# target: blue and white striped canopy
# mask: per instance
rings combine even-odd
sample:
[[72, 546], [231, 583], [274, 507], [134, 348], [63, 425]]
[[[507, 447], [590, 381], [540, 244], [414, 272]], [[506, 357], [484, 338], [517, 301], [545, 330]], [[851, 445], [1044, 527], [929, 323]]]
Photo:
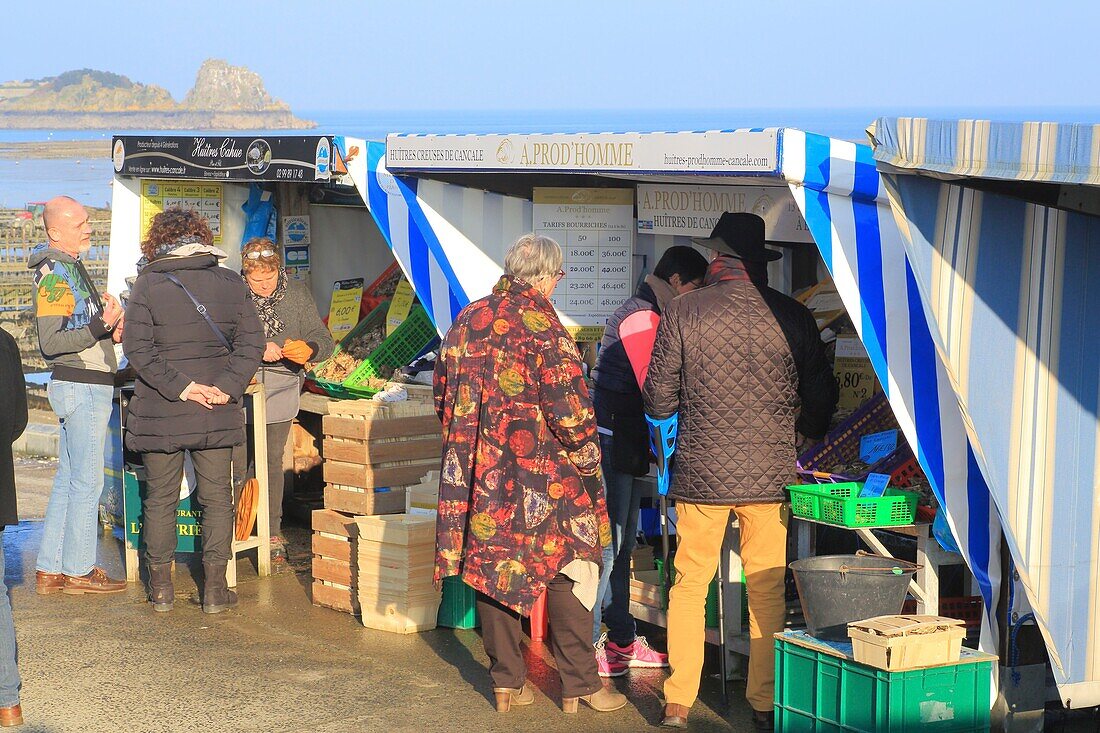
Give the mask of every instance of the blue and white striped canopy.
[[[1050, 179], [1052, 170], [1069, 181], [1093, 181], [1098, 167], [1081, 170], [1086, 127], [1072, 128], [1073, 145], [1047, 126], [1010, 133], [991, 125], [954, 123], [954, 133], [930, 123], [880, 124], [875, 139], [902, 142], [873, 148], [790, 129], [779, 130], [780, 169], [773, 175], [789, 186], [860, 335], [901, 426], [925, 470], [984, 599], [983, 648], [996, 652], [997, 633], [990, 610], [997, 604], [1001, 584], [1000, 543], [1002, 527], [1025, 590], [1014, 610], [1032, 609], [1047, 641], [1062, 697], [1076, 707], [1100, 703], [1100, 646], [1095, 638], [1100, 629], [1100, 438], [1096, 420], [1100, 374], [1100, 349], [1092, 348], [1100, 288], [1088, 285], [1100, 272], [1100, 247], [1086, 248], [1087, 237], [1097, 237], [1095, 218], [1064, 213], [912, 175], [881, 175], [874, 157], [881, 155], [893, 171], [915, 168], [951, 175], [1016, 170], [1010, 177]], [[381, 230], [442, 333], [469, 299], [486, 293], [500, 274], [505, 248], [532, 225], [530, 201], [386, 171], [384, 145], [371, 143], [362, 189]], [[913, 149], [927, 150], [929, 136], [939, 141], [950, 138], [980, 153], [971, 158], [943, 145], [919, 159], [907, 157]], [[1012, 166], [987, 155], [1000, 140], [1019, 141], [1020, 159]], [[923, 142], [914, 144], [914, 124]]]
[[[936, 346], [969, 429], [976, 456], [998, 508], [1027, 603], [1044, 634], [1063, 701], [1073, 708], [1100, 703], [1100, 412], [1100, 351], [1096, 343], [1100, 298], [1100, 218], [965, 186], [969, 177], [1062, 184], [1100, 182], [1100, 126], [883, 119], [874, 125], [875, 157], [888, 163], [896, 173], [885, 176]], [[959, 182], [910, 173], [966, 174]], [[1027, 605], [1010, 609], [1026, 616]]]

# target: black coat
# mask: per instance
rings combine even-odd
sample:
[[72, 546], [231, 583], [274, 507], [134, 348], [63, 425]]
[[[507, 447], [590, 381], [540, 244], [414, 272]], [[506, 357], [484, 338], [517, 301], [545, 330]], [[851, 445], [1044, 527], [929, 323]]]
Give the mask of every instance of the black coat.
[[649, 472], [650, 464], [649, 434], [643, 407], [642, 393], [619, 334], [619, 326], [626, 317], [640, 311], [648, 310], [660, 315], [657, 298], [649, 284], [642, 283], [633, 297], [624, 302], [608, 320], [594, 371], [595, 388], [593, 398], [598, 426], [612, 430], [612, 461], [616, 470], [635, 476], [644, 476]]
[[[125, 352], [138, 377], [134, 396], [130, 403], [126, 426], [127, 446], [141, 453], [171, 453], [186, 449], [228, 448], [245, 441], [242, 395], [259, 366], [265, 345], [262, 327], [243, 280], [234, 272], [219, 266], [213, 254], [185, 257], [162, 257], [148, 264], [135, 281], [126, 311], [123, 341]], [[230, 403], [208, 409], [195, 402], [180, 400], [180, 395], [191, 382], [216, 386], [231, 397]], [[166, 277], [167, 271], [175, 275], [202, 305], [233, 347], [229, 354], [182, 289]]]
[[0, 411], [0, 477], [0, 527], [18, 524], [15, 473], [11, 444], [24, 433], [28, 420], [28, 410], [25, 383], [19, 349], [15, 340], [7, 331], [0, 328], [0, 394], [5, 408]]

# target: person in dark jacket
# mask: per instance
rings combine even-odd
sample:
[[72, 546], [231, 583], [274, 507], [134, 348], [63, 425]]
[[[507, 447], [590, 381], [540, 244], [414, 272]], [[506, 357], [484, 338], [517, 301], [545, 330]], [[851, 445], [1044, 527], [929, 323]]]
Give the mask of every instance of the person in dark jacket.
[[16, 489], [12, 443], [21, 436], [28, 423], [28, 410], [25, 381], [17, 342], [6, 330], [0, 329], [0, 391], [5, 407], [0, 413], [0, 727], [11, 727], [23, 724], [19, 692], [21, 682], [17, 664], [15, 629], [5, 576], [5, 566], [2, 537], [3, 527], [18, 525]]
[[[673, 298], [702, 286], [708, 262], [697, 250], [687, 246], [674, 246], [666, 250], [651, 274], [646, 276], [634, 296], [623, 303], [608, 320], [594, 371], [594, 403], [602, 452], [602, 463], [612, 535], [611, 557], [606, 558], [595, 613], [597, 657], [601, 676], [622, 676], [631, 667], [667, 667], [667, 656], [651, 648], [644, 636], [637, 636], [635, 622], [629, 611], [631, 556], [634, 549], [640, 509], [641, 487], [635, 484], [635, 478], [649, 474], [650, 452], [641, 391], [619, 335], [619, 326], [629, 315], [641, 311], [652, 311], [659, 315]], [[608, 627], [606, 638], [599, 634], [601, 619]]]
[[741, 552], [748, 585], [750, 654], [746, 694], [757, 729], [770, 730], [773, 725], [774, 656], [772, 635], [782, 629], [785, 617], [786, 499], [784, 488], [793, 476], [798, 436], [823, 437], [839, 396], [814, 319], [806, 307], [767, 286], [767, 262], [783, 256], [766, 248], [764, 220], [751, 213], [722, 215], [711, 237], [695, 243], [717, 251], [702, 288], [674, 300], [663, 312], [643, 393], [647, 414], [660, 420], [679, 413], [679, 434], [669, 497], [676, 501], [678, 546], [667, 621], [671, 674], [664, 687], [666, 704], [662, 726], [685, 727], [688, 711], [697, 696], [703, 661], [706, 593], [719, 564], [719, 554], [732, 511], [740, 521]]
[[203, 509], [202, 519], [204, 582], [202, 597], [203, 612], [216, 613], [236, 604], [236, 594], [228, 590], [225, 573], [230, 556], [234, 519], [231, 474], [231, 450], [245, 439], [242, 397], [260, 362], [264, 347], [263, 331], [254, 306], [238, 274], [218, 265], [225, 254], [212, 246], [213, 237], [205, 220], [194, 211], [171, 207], [155, 217], [142, 247], [143, 260], [128, 303], [123, 340], [125, 352], [138, 377], [126, 424], [127, 446], [143, 455], [148, 487], [143, 505], [145, 553], [150, 576], [150, 599], [156, 611], [170, 611], [174, 598], [171, 568], [177, 542], [176, 517], [186, 451], [190, 456], [195, 470], [198, 500]]
[[[286, 551], [281, 529], [285, 480], [283, 469], [284, 452], [293, 420], [298, 413], [305, 363], [325, 360], [334, 352], [334, 343], [330, 333], [320, 318], [315, 301], [304, 283], [287, 278], [279, 247], [268, 238], [252, 238], [242, 249], [242, 274], [249, 288], [249, 296], [256, 307], [262, 324], [266, 341], [262, 364], [256, 378], [264, 385], [267, 401], [267, 467], [272, 559], [286, 561]], [[236, 462], [244, 466], [248, 460], [241, 454]]]

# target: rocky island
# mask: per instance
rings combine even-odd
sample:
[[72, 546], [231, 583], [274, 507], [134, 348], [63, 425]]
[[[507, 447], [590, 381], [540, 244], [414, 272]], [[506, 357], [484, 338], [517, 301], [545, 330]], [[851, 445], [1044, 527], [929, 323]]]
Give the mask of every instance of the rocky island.
[[167, 90], [159, 86], [134, 82], [119, 74], [87, 69], [68, 71], [58, 76], [43, 79], [0, 83], [0, 128], [95, 129], [121, 130], [126, 129], [164, 130], [179, 129], [306, 129], [315, 127], [315, 123], [296, 117], [285, 103], [268, 95], [260, 75], [242, 66], [233, 66], [222, 60], [208, 59], [200, 68], [194, 85], [181, 102], [176, 102]]

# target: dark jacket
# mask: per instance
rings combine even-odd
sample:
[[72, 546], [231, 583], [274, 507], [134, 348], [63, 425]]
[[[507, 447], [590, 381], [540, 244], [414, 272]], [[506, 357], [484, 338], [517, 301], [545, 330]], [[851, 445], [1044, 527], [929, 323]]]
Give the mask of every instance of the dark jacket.
[[619, 326], [627, 316], [640, 311], [652, 311], [660, 315], [657, 298], [650, 286], [643, 282], [633, 297], [624, 302], [607, 321], [599, 353], [593, 373], [595, 386], [593, 398], [598, 426], [612, 432], [612, 462], [616, 470], [635, 476], [647, 475], [650, 465], [650, 453], [647, 424], [645, 420], [642, 393], [619, 335]]
[[[202, 254], [186, 257], [162, 256], [146, 266], [135, 281], [127, 308], [123, 341], [125, 352], [138, 375], [134, 396], [130, 403], [126, 428], [128, 447], [142, 453], [171, 453], [186, 449], [228, 448], [244, 441], [244, 421], [241, 399], [259, 364], [264, 349], [263, 329], [240, 275], [219, 266], [214, 255]], [[210, 408], [179, 398], [191, 382], [216, 386], [231, 397], [231, 403]], [[164, 275], [172, 272], [204, 307], [233, 347], [230, 355], [182, 289]]]
[[0, 392], [4, 406], [0, 413], [0, 527], [18, 524], [16, 488], [12, 443], [22, 435], [28, 423], [28, 410], [25, 380], [18, 346], [14, 338], [5, 330], [0, 327]]
[[110, 331], [103, 322], [103, 305], [99, 294], [82, 261], [56, 248], [41, 247], [34, 250], [29, 259], [28, 268], [33, 270], [34, 292], [32, 300], [34, 306], [41, 353], [52, 370], [54, 379], [83, 383], [113, 385], [117, 364]]
[[[813, 438], [823, 436], [837, 400], [837, 390], [813, 316], [802, 304], [768, 287], [755, 285], [746, 277], [721, 280], [675, 299], [666, 309], [660, 323], [644, 391], [646, 411], [658, 419], [679, 412], [679, 430], [669, 497], [691, 503], [719, 505], [785, 502], [785, 486], [793, 481], [796, 456], [795, 430]], [[739, 261], [719, 257], [731, 268]]]
[[[326, 359], [334, 352], [334, 342], [329, 331], [320, 318], [315, 301], [304, 283], [291, 279], [287, 284], [285, 295], [274, 307], [284, 327], [277, 333], [265, 336], [265, 342], [272, 341], [281, 346], [289, 339], [305, 341], [313, 351], [310, 361], [317, 363]], [[285, 359], [276, 363], [262, 363], [256, 377], [258, 381], [264, 384], [267, 396], [267, 423], [286, 422], [298, 414], [303, 366]]]

